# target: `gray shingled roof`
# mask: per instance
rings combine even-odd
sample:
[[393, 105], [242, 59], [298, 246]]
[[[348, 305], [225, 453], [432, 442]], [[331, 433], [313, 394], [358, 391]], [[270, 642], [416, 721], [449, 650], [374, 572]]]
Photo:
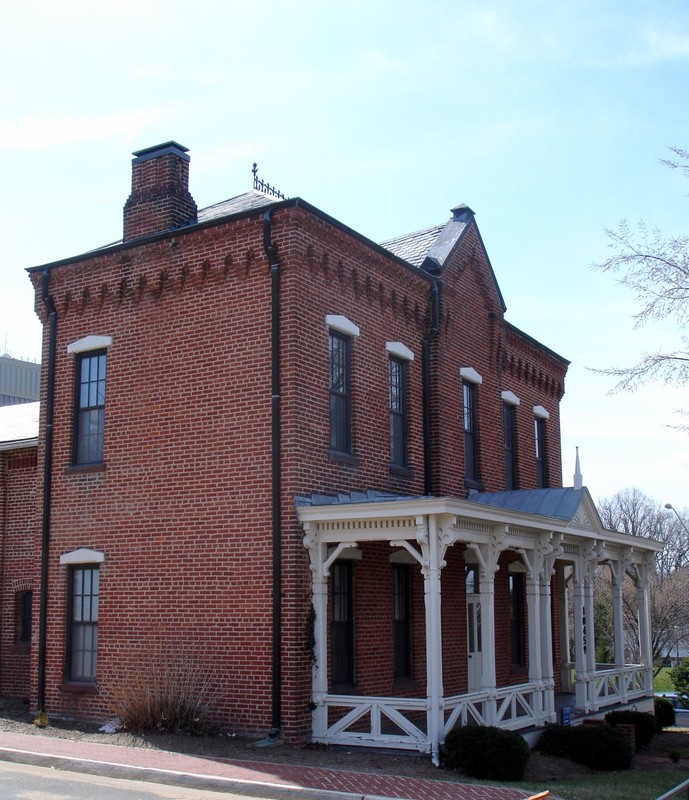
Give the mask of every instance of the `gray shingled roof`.
[[428, 229], [407, 234], [382, 242], [381, 246], [416, 267], [421, 267], [429, 251], [444, 228], [444, 223]]
[[264, 193], [254, 189], [235, 197], [218, 203], [198, 211], [198, 224], [226, 216], [251, 210], [279, 202], [279, 198]]
[[466, 500], [477, 504], [535, 515], [544, 516], [570, 521], [574, 516], [587, 490], [568, 487], [534, 490], [523, 490], [483, 493], [471, 493]]

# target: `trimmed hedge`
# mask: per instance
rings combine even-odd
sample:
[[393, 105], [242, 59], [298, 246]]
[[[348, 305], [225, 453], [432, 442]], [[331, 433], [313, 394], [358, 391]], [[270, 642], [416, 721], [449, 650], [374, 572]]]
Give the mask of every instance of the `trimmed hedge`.
[[451, 769], [459, 770], [472, 777], [494, 780], [522, 780], [530, 755], [529, 747], [523, 737], [518, 733], [488, 726], [467, 726], [452, 730], [446, 737], [443, 753], [443, 765]]
[[605, 715], [605, 722], [614, 727], [616, 724], [630, 724], [635, 726], [635, 735], [637, 748], [648, 745], [656, 734], [658, 729], [654, 715], [650, 713], [628, 710], [622, 710], [618, 711], [612, 711]]
[[675, 709], [671, 701], [665, 697], [656, 697], [654, 700], [654, 713], [657, 726], [659, 732], [666, 728], [674, 726], [676, 721]]
[[564, 757], [593, 769], [603, 771], [612, 771], [630, 768], [633, 755], [632, 747], [627, 737], [607, 725], [565, 727], [556, 725], [548, 725], [544, 730], [538, 744], [538, 750], [547, 755]]

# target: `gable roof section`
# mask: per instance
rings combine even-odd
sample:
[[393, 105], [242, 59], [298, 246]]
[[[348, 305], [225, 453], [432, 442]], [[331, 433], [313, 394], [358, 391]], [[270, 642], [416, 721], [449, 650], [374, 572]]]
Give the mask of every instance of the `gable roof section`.
[[444, 223], [428, 229], [406, 234], [381, 243], [381, 246], [419, 269], [424, 262], [432, 246], [444, 228]]
[[461, 204], [452, 209], [452, 217], [447, 223], [382, 242], [381, 246], [421, 270], [433, 274], [441, 273], [448, 259], [457, 249], [469, 228], [474, 225], [491, 279], [504, 313], [506, 305], [480, 233], [476, 225], [473, 210], [465, 204]]
[[6, 451], [36, 446], [38, 439], [40, 402], [32, 402], [0, 407], [0, 451]]

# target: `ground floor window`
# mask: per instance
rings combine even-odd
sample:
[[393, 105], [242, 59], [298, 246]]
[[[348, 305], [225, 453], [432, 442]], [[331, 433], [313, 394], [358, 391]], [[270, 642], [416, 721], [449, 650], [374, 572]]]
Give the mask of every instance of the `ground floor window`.
[[520, 573], [510, 573], [509, 578], [510, 612], [511, 652], [513, 668], [521, 668], [525, 666], [524, 609], [524, 575]]
[[394, 678], [410, 678], [412, 673], [411, 666], [411, 625], [410, 602], [410, 581], [409, 566], [404, 564], [393, 564], [393, 638], [394, 660]]
[[16, 593], [15, 598], [15, 644], [30, 644], [32, 631], [32, 606], [33, 592], [29, 590]]
[[70, 567], [70, 596], [67, 671], [68, 680], [80, 682], [95, 682], [96, 674], [98, 623], [99, 566], [79, 566]]
[[331, 568], [331, 679], [333, 687], [348, 687], [354, 685], [354, 650], [353, 627], [352, 570], [352, 562], [343, 560], [335, 562]]

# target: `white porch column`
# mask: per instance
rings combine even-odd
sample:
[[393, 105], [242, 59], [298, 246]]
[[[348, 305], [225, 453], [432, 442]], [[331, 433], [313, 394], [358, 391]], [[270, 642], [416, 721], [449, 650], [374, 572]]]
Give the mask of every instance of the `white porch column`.
[[[441, 597], [440, 574], [440, 559], [438, 549], [437, 527], [435, 517], [431, 516], [428, 521], [428, 529], [420, 527], [421, 518], [417, 520], [418, 538], [422, 546], [422, 551], [427, 558], [427, 565], [423, 567], [426, 617], [426, 646], [428, 718], [428, 734], [431, 746], [431, 753], [434, 763], [439, 763], [439, 748], [442, 731], [441, 708], [441, 699], [443, 695], [442, 659]], [[425, 536], [425, 543], [419, 536]]]
[[479, 561], [480, 573], [479, 588], [481, 607], [481, 629], [482, 671], [481, 688], [489, 693], [483, 716], [489, 726], [495, 723], [497, 713], [496, 696], [495, 623], [495, 596], [494, 585], [495, 573], [499, 570], [498, 562], [500, 554], [507, 547], [507, 525], [491, 534], [489, 543], [485, 546], [474, 543], [468, 543], [467, 547], [475, 552]]
[[313, 630], [314, 645], [312, 672], [312, 700], [314, 707], [312, 714], [313, 737], [321, 737], [327, 733], [328, 655], [328, 620], [327, 616], [328, 598], [328, 584], [329, 568], [345, 549], [357, 547], [357, 542], [340, 542], [328, 557], [327, 545], [320, 541], [317, 532], [317, 527], [311, 523], [304, 523], [305, 533], [303, 543], [309, 554], [312, 577], [312, 600], [314, 613]]
[[587, 664], [587, 631], [586, 610], [584, 596], [584, 585], [582, 573], [582, 560], [577, 558], [573, 581], [573, 609], [575, 644], [575, 696], [576, 708], [588, 714], [589, 708]]
[[525, 591], [526, 595], [529, 676], [529, 682], [534, 684], [535, 688], [532, 698], [534, 718], [537, 725], [542, 722], [543, 714], [542, 656], [541, 646], [543, 638], [541, 628], [541, 581], [542, 559], [538, 550], [532, 550], [518, 549], [521, 555], [527, 570]]
[[645, 688], [649, 694], [652, 690], [653, 670], [653, 663], [651, 633], [651, 622], [649, 592], [649, 575], [652, 563], [652, 557], [647, 559], [641, 564], [636, 566], [637, 580], [636, 593], [639, 631], [640, 659], [644, 669], [644, 680]]
[[570, 642], [569, 605], [570, 589], [568, 589], [568, 584], [565, 565], [561, 564], [559, 567], [558, 582], [558, 607], [560, 627], [560, 650], [562, 659], [561, 678], [563, 690], [570, 692], [574, 689], [572, 684], [571, 669], [573, 665], [571, 661]]
[[312, 670], [312, 700], [314, 707], [312, 714], [313, 737], [323, 737], [327, 730], [327, 706], [325, 702], [328, 688], [327, 683], [327, 578], [325, 564], [327, 553], [326, 545], [319, 541], [314, 525], [307, 522], [304, 526], [307, 531], [303, 541], [309, 553], [312, 578], [313, 628], [314, 648]]
[[626, 702], [627, 698], [626, 683], [624, 676], [625, 653], [623, 609], [623, 583], [625, 572], [625, 565], [620, 561], [610, 561], [610, 568], [612, 580], [611, 591], [611, 597], [613, 616], [614, 648], [614, 664], [619, 673], [618, 683], [621, 702]]
[[588, 694], [590, 706], [592, 710], [598, 710], [598, 704], [595, 694], [596, 657], [595, 638], [594, 611], [594, 575], [597, 563], [593, 560], [589, 560], [587, 566], [588, 575], [584, 587], [584, 593], [586, 617], [587, 640], [586, 659], [586, 668], [588, 684]]
[[561, 544], [561, 537], [557, 537], [544, 552], [542, 580], [540, 587], [540, 629], [542, 638], [541, 657], [542, 668], [541, 672], [544, 689], [543, 694], [543, 723], [557, 723], [557, 714], [555, 708], [555, 688], [553, 658], [553, 640], [551, 590], [551, 582], [555, 567], [556, 559], [562, 555], [564, 550]]

